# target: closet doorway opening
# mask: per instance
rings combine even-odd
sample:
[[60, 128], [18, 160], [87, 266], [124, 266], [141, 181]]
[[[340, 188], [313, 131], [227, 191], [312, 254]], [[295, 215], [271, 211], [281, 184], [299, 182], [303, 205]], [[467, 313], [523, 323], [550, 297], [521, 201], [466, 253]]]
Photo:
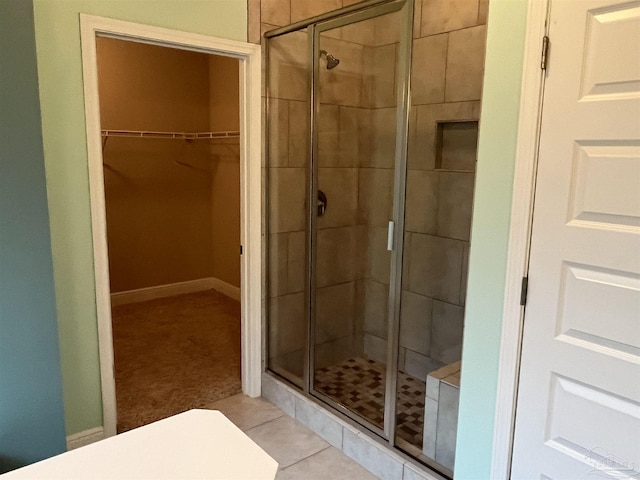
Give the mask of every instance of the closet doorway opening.
[[89, 16], [82, 16], [83, 57], [100, 355], [105, 436], [120, 433], [192, 408], [205, 408], [218, 400], [240, 392], [253, 396], [260, 395], [260, 235], [259, 76], [259, 46]]
[[189, 409], [206, 407], [216, 401], [241, 392], [240, 337], [240, 294], [239, 61], [234, 58], [100, 36], [96, 40], [109, 267], [117, 409], [117, 432], [123, 432]]

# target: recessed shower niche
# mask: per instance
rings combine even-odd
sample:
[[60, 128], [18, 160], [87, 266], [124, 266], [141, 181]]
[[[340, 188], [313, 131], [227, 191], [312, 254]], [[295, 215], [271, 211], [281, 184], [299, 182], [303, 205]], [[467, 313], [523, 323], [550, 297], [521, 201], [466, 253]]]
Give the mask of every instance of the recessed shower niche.
[[478, 136], [478, 121], [440, 121], [436, 123], [437, 133], [437, 137], [435, 149], [436, 159], [435, 170], [445, 170], [466, 171], [471, 172], [475, 171], [475, 167]]
[[378, 2], [366, 1], [267, 33], [267, 273], [268, 369], [337, 412], [350, 418], [385, 442], [448, 476], [453, 474], [468, 255], [473, 201], [480, 90], [470, 85], [464, 62], [484, 45], [484, 25], [451, 28], [451, 20], [425, 19], [423, 1], [421, 30], [425, 35], [412, 35], [413, 1], [394, 0]]

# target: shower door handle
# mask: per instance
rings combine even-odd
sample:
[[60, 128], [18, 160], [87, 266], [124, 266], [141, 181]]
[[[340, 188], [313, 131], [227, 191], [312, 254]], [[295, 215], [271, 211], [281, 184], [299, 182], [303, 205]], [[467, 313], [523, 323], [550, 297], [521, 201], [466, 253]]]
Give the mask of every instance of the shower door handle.
[[387, 245], [387, 249], [388, 251], [392, 251], [394, 247], [394, 235], [395, 225], [394, 221], [389, 221], [388, 224], [388, 232]]

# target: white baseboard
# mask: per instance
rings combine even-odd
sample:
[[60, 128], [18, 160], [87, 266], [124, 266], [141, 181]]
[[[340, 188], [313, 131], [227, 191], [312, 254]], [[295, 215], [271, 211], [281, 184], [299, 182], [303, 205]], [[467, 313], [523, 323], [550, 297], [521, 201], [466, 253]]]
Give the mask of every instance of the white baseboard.
[[67, 451], [82, 447], [101, 440], [105, 438], [104, 431], [104, 427], [98, 427], [90, 429], [78, 433], [67, 436], [66, 442], [67, 444]]
[[149, 287], [121, 292], [111, 293], [111, 306], [115, 306], [139, 302], [189, 293], [193, 293], [212, 289], [216, 290], [225, 295], [236, 300], [240, 301], [240, 288], [227, 283], [217, 278], [210, 277], [176, 283]]
[[212, 288], [217, 291], [235, 300], [240, 301], [240, 288], [223, 281], [217, 278], [212, 277], [207, 280], [209, 280]]

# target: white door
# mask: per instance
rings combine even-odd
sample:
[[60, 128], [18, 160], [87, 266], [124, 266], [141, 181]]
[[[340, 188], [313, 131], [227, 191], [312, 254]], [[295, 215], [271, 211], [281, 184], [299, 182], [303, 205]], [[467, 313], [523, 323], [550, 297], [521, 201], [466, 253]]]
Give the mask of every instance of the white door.
[[640, 478], [640, 1], [618, 0], [551, 0], [549, 29], [550, 47], [544, 98], [530, 264], [512, 466], [512, 479], [535, 479]]

